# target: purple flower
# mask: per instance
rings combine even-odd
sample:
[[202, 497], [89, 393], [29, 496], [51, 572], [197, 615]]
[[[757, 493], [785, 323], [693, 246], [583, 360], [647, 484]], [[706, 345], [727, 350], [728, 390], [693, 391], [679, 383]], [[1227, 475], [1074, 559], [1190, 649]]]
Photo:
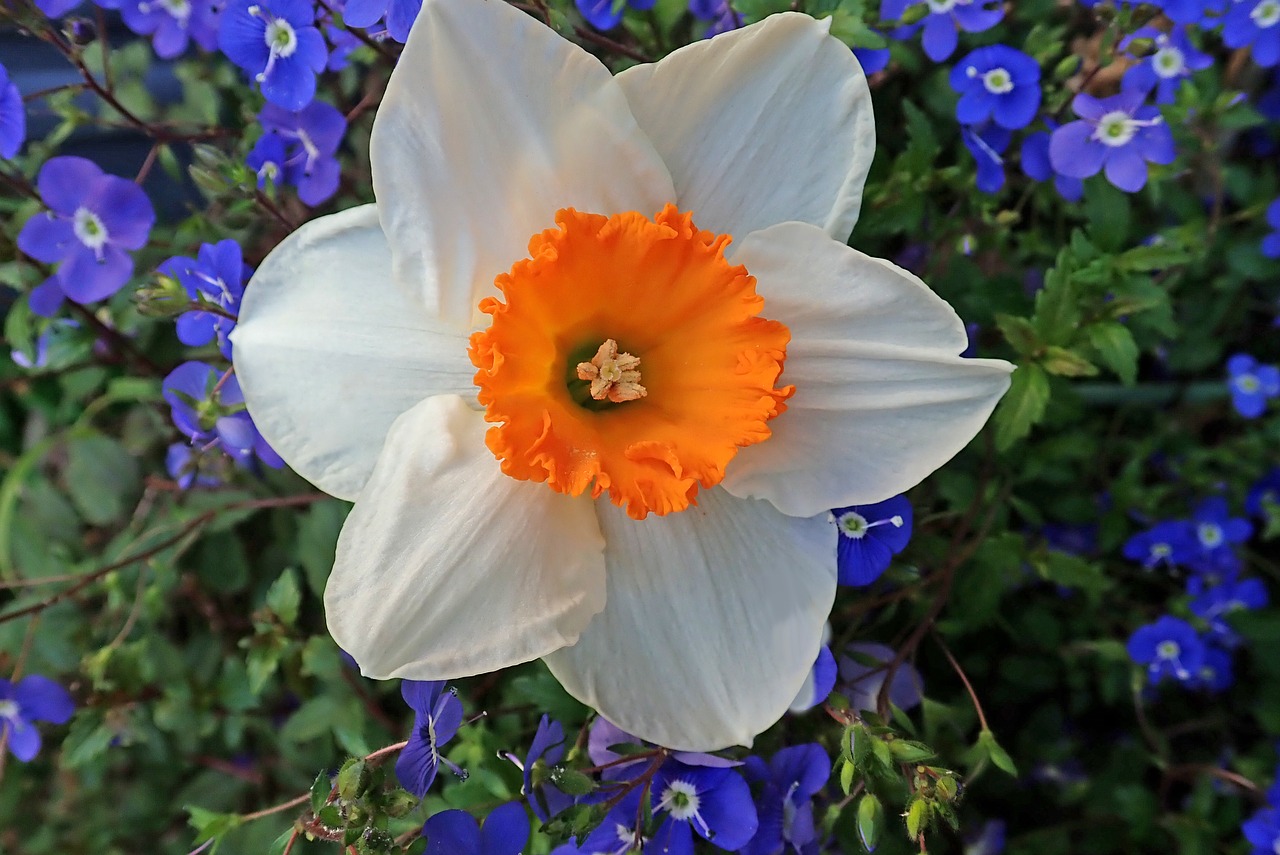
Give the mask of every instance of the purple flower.
[[1222, 37], [1226, 46], [1233, 48], [1251, 46], [1253, 58], [1259, 66], [1268, 67], [1280, 64], [1280, 0], [1236, 0], [1227, 10], [1223, 23]]
[[[876, 711], [878, 700], [888, 674], [888, 665], [896, 658], [895, 650], [885, 645], [873, 642], [856, 642], [847, 646], [839, 664], [840, 675], [844, 685], [841, 690], [855, 710]], [[909, 710], [921, 702], [923, 695], [923, 682], [915, 668], [909, 662], [902, 662], [894, 673], [888, 689], [888, 701], [902, 710]]]
[[[244, 289], [244, 284], [253, 273], [252, 269], [243, 263], [241, 248], [234, 240], [227, 239], [215, 244], [202, 244], [195, 259], [181, 256], [168, 259], [159, 268], [160, 272], [178, 279], [191, 300], [209, 303], [234, 316], [237, 312]], [[177, 336], [183, 344], [194, 347], [205, 345], [216, 339], [220, 351], [226, 358], [231, 359], [232, 347], [228, 337], [235, 324], [234, 320], [213, 312], [194, 310], [180, 315], [176, 321]]]
[[0, 678], [0, 737], [6, 737], [9, 750], [20, 762], [28, 762], [38, 754], [41, 746], [41, 735], [33, 724], [39, 720], [59, 725], [67, 722], [74, 711], [74, 704], [68, 692], [58, 683], [39, 675], [29, 675], [16, 683]]
[[981, 192], [996, 193], [1002, 188], [1005, 180], [1004, 161], [1003, 155], [1011, 140], [1012, 135], [1010, 131], [991, 122], [978, 127], [966, 126], [962, 128], [962, 139], [970, 154], [974, 157], [977, 171], [975, 185]]
[[190, 489], [193, 485], [208, 486], [217, 486], [221, 479], [201, 470], [201, 456], [198, 449], [189, 443], [172, 443], [166, 451], [166, 471], [182, 490]]
[[[1079, 178], [1072, 178], [1056, 173], [1052, 166], [1049, 154], [1050, 136], [1048, 132], [1038, 131], [1030, 134], [1024, 139], [1021, 150], [1021, 168], [1028, 177], [1038, 181], [1045, 181], [1052, 177], [1058, 192], [1064, 199], [1074, 202], [1079, 201], [1083, 196], [1083, 183]], [[1050, 131], [1058, 126], [1050, 122]]]
[[288, 110], [299, 111], [313, 100], [316, 86], [315, 75], [323, 71], [327, 62], [327, 49], [323, 38], [315, 24], [315, 8], [309, 0], [232, 0], [223, 14], [218, 39], [220, 49], [259, 84], [268, 102]]
[[1267, 506], [1280, 504], [1280, 466], [1270, 470], [1265, 476], [1252, 486], [1246, 499], [1246, 510], [1249, 514], [1263, 519], [1267, 517]]
[[241, 465], [249, 465], [255, 456], [263, 463], [274, 468], [283, 467], [283, 462], [260, 434], [244, 407], [244, 399], [236, 378], [229, 370], [224, 373], [204, 362], [190, 361], [176, 367], [162, 382], [162, 394], [171, 407], [171, 415], [176, 427], [195, 444], [205, 448], [220, 447]]
[[872, 584], [887, 569], [894, 555], [902, 551], [911, 538], [913, 515], [910, 503], [905, 496], [898, 496], [879, 503], [835, 509], [831, 512], [839, 533], [837, 549], [838, 579], [841, 584], [860, 586]]
[[1266, 222], [1272, 231], [1264, 237], [1261, 246], [1263, 254], [1270, 258], [1280, 259], [1280, 197], [1271, 202], [1267, 209], [1266, 216]]
[[1156, 107], [1144, 104], [1142, 92], [1129, 91], [1101, 100], [1082, 92], [1073, 99], [1072, 108], [1082, 119], [1065, 125], [1052, 132], [1049, 153], [1054, 170], [1065, 176], [1084, 179], [1104, 170], [1108, 181], [1121, 190], [1134, 193], [1145, 185], [1147, 178], [1147, 163], [1168, 164], [1176, 158], [1173, 136]]
[[[994, 0], [882, 0], [880, 17], [885, 20], [898, 20], [911, 7], [926, 1], [930, 11], [921, 24], [923, 31], [922, 44], [926, 54], [932, 61], [941, 62], [950, 57], [957, 47], [959, 30], [972, 33], [984, 31], [996, 25], [1003, 17], [1002, 5]], [[917, 27], [906, 27], [895, 32], [896, 37], [904, 37], [914, 32]]]
[[664, 763], [655, 776], [651, 789], [654, 815], [659, 822], [651, 844], [658, 852], [676, 855], [694, 855], [693, 837], [695, 833], [723, 851], [738, 851], [750, 841], [758, 829], [758, 815], [747, 784], [735, 770], [729, 768], [686, 765], [673, 758]]
[[548, 781], [535, 789], [532, 778], [533, 768], [540, 761], [549, 766], [554, 766], [563, 760], [566, 752], [565, 736], [562, 725], [543, 714], [527, 755], [521, 766], [523, 777], [522, 793], [528, 800], [531, 808], [540, 821], [544, 823], [573, 804], [575, 800]]
[[951, 87], [961, 96], [955, 109], [960, 124], [975, 125], [992, 119], [1000, 127], [1012, 130], [1023, 128], [1033, 120], [1040, 105], [1040, 67], [1034, 59], [1021, 51], [1001, 44], [976, 49], [962, 59], [951, 71], [949, 79]]
[[1128, 641], [1127, 650], [1130, 657], [1135, 663], [1147, 666], [1149, 678], [1154, 683], [1158, 683], [1167, 677], [1181, 682], [1189, 680], [1198, 672], [1204, 661], [1205, 647], [1193, 628], [1183, 620], [1166, 615], [1158, 619], [1155, 623], [1144, 626], [1135, 631]]
[[21, 94], [16, 84], [10, 78], [4, 66], [0, 63], [0, 158], [9, 159], [16, 157], [25, 139], [26, 128], [25, 109]]
[[1243, 833], [1247, 841], [1254, 847], [1250, 855], [1274, 855], [1280, 845], [1280, 809], [1273, 807], [1258, 809], [1242, 827]]
[[119, 290], [133, 274], [133, 261], [128, 252], [145, 246], [155, 217], [150, 201], [139, 186], [123, 178], [104, 174], [95, 163], [79, 157], [55, 157], [46, 162], [38, 174], [37, 187], [49, 211], [31, 216], [18, 236], [18, 246], [26, 255], [48, 264], [59, 264], [56, 273], [32, 293], [32, 308], [38, 315], [51, 316], [65, 297], [82, 304], [104, 299]]
[[257, 117], [265, 132], [246, 159], [247, 164], [258, 173], [260, 187], [265, 187], [268, 180], [297, 187], [299, 199], [310, 206], [319, 205], [334, 195], [338, 189], [340, 170], [336, 155], [347, 127], [346, 119], [338, 109], [322, 101], [314, 101], [299, 111], [291, 112], [268, 103]]
[[1195, 532], [1189, 522], [1182, 520], [1159, 522], [1149, 530], [1133, 536], [1124, 544], [1123, 555], [1129, 559], [1140, 562], [1148, 571], [1162, 564], [1171, 567], [1184, 564], [1191, 560], [1196, 550]]
[[1126, 72], [1122, 80], [1122, 89], [1140, 92], [1144, 95], [1156, 90], [1156, 104], [1173, 103], [1178, 87], [1195, 72], [1210, 67], [1214, 59], [1208, 54], [1197, 50], [1183, 29], [1177, 28], [1167, 34], [1152, 27], [1142, 27], [1122, 42], [1120, 47], [1125, 50], [1134, 39], [1143, 38], [1152, 40], [1156, 48], [1152, 54], [1143, 58]]
[[[742, 26], [741, 16], [732, 8], [727, 0], [689, 0], [689, 8], [692, 15], [700, 20], [709, 21], [710, 25], [703, 36], [709, 38], [722, 33], [737, 29]], [[639, 8], [632, 3], [633, 8]]]
[[421, 835], [427, 839], [426, 855], [520, 855], [530, 835], [530, 825], [527, 815], [519, 801], [499, 806], [489, 814], [482, 827], [472, 815], [462, 810], [445, 810], [431, 816], [424, 825]]
[[808, 853], [818, 842], [822, 834], [814, 818], [812, 799], [826, 785], [831, 773], [831, 761], [820, 745], [811, 743], [783, 748], [776, 753], [768, 763], [757, 757], [748, 757], [744, 770], [749, 781], [763, 785], [756, 800], [759, 827], [755, 835], [742, 851], [748, 855], [778, 855], [785, 852]]
[[153, 48], [160, 58], [175, 58], [186, 51], [190, 41], [194, 40], [203, 50], [210, 51], [216, 48], [221, 5], [213, 0], [127, 0], [119, 6], [120, 14], [128, 28], [138, 34], [152, 36]]
[[410, 30], [422, 7], [422, 0], [348, 0], [342, 13], [344, 24], [365, 29], [372, 27], [385, 17], [387, 34], [395, 41], [402, 44], [406, 41]]
[[[398, 780], [403, 788], [420, 797], [424, 797], [436, 776], [439, 764], [443, 762], [461, 777], [466, 777], [458, 767], [440, 755], [439, 748], [455, 735], [462, 722], [462, 704], [452, 691], [445, 691], [445, 681], [424, 681], [403, 680], [401, 686], [402, 697], [415, 713], [413, 728], [407, 744], [398, 757], [395, 769]], [[460, 852], [465, 850], [432, 849], [429, 841], [428, 852]], [[515, 851], [523, 847], [523, 842]]]
[[1230, 392], [1233, 404], [1238, 413], [1246, 418], [1258, 418], [1265, 410], [1269, 399], [1280, 396], [1280, 367], [1260, 364], [1252, 356], [1245, 354], [1236, 354], [1229, 358], [1226, 365]]
[[575, 0], [576, 8], [586, 21], [598, 30], [610, 30], [620, 25], [626, 6], [642, 12], [653, 8], [656, 0], [625, 0], [625, 3], [615, 3], [615, 0]]

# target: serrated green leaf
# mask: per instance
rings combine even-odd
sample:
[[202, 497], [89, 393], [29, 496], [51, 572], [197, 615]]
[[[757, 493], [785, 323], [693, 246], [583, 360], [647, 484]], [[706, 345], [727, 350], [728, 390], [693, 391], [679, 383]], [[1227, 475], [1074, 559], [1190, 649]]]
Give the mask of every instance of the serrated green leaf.
[[1131, 385], [1136, 381], [1139, 350], [1130, 330], [1121, 323], [1110, 322], [1090, 326], [1088, 333], [1089, 343], [1094, 348], [1103, 364], [1117, 375], [1125, 385]]
[[1098, 374], [1098, 368], [1087, 359], [1074, 351], [1059, 346], [1053, 345], [1046, 348], [1040, 363], [1048, 372], [1055, 375], [1072, 377], [1091, 376]]
[[1018, 353], [1026, 355], [1034, 353], [1040, 349], [1042, 345], [1036, 328], [1029, 319], [1003, 314], [996, 314], [996, 324], [1008, 342]]
[[994, 417], [996, 429], [996, 447], [1001, 450], [1007, 449], [1030, 432], [1031, 428], [1042, 419], [1050, 397], [1049, 375], [1039, 365], [1025, 364], [1019, 366], [1012, 376], [1011, 385], [996, 410]]
[[908, 836], [913, 842], [917, 839], [922, 831], [927, 827], [930, 813], [930, 805], [925, 799], [916, 797], [912, 800], [905, 814], [905, 819]]
[[265, 599], [265, 604], [284, 626], [292, 626], [297, 621], [301, 600], [301, 593], [295, 572], [288, 568], [277, 579], [268, 590]]

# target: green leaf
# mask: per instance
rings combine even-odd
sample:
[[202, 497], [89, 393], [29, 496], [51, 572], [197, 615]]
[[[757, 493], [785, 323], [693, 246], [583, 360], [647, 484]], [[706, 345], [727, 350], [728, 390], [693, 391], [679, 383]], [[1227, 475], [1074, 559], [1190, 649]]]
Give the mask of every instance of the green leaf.
[[310, 806], [313, 813], [317, 813], [327, 802], [332, 789], [328, 772], [322, 769], [317, 775], [310, 789]]
[[130, 507], [129, 499], [136, 490], [139, 482], [138, 460], [118, 442], [101, 434], [72, 439], [67, 446], [68, 461], [65, 473], [70, 499], [86, 520], [93, 525], [103, 526], [123, 520]]
[[266, 605], [284, 626], [292, 626], [297, 621], [301, 600], [301, 592], [299, 588], [295, 572], [287, 568], [272, 585], [268, 591], [265, 600]]
[[843, 792], [847, 795], [851, 792], [857, 770], [853, 763], [849, 762], [845, 762], [841, 764], [840, 777], [840, 783]]
[[1042, 345], [1038, 332], [1029, 319], [1003, 314], [996, 314], [996, 320], [997, 326], [1011, 346], [1019, 353], [1025, 355], [1030, 355], [1041, 349]]
[[1018, 774], [1016, 766], [1008, 754], [998, 743], [993, 732], [989, 730], [983, 730], [979, 736], [979, 745], [983, 747], [994, 765], [1011, 776], [1016, 778]]
[[874, 852], [879, 842], [884, 820], [884, 811], [880, 801], [877, 797], [869, 793], [860, 800], [857, 811], [857, 830], [862, 844], [868, 852]]
[[189, 823], [196, 831], [195, 843], [202, 843], [212, 840], [215, 842], [208, 852], [216, 852], [222, 837], [239, 826], [242, 821], [239, 815], [214, 812], [195, 806], [186, 806], [185, 810], [189, 813]]
[[1086, 376], [1093, 376], [1098, 374], [1098, 369], [1088, 360], [1074, 351], [1054, 345], [1046, 347], [1041, 363], [1047, 372], [1052, 374], [1071, 377]]
[[1046, 285], [1036, 295], [1033, 323], [1041, 338], [1047, 342], [1059, 344], [1065, 344], [1074, 338], [1081, 319], [1081, 313], [1078, 299], [1075, 289], [1064, 274], [1054, 277], [1046, 277]]
[[1090, 326], [1088, 333], [1089, 343], [1094, 348], [1103, 364], [1117, 375], [1125, 385], [1133, 385], [1136, 380], [1139, 350], [1129, 329], [1121, 323], [1110, 322]]
[[295, 829], [291, 827], [280, 834], [272, 843], [267, 855], [283, 855], [290, 842], [294, 840], [298, 833]]
[[562, 764], [558, 764], [550, 769], [549, 781], [565, 793], [572, 796], [579, 796], [591, 793], [595, 788], [595, 784], [592, 778], [585, 774]]
[[106, 752], [116, 734], [104, 724], [92, 716], [77, 716], [72, 722], [68, 733], [62, 744], [62, 761], [68, 768], [77, 768], [84, 767]]
[[927, 827], [930, 811], [929, 803], [922, 798], [916, 797], [911, 802], [905, 815], [906, 826], [908, 835], [911, 840], [915, 841], [923, 830]]
[[888, 743], [888, 747], [895, 760], [901, 763], [913, 763], [934, 757], [936, 753], [928, 746], [921, 743], [909, 740], [898, 739]]
[[1032, 427], [1042, 419], [1050, 397], [1049, 375], [1038, 364], [1023, 364], [1013, 374], [1010, 388], [998, 406], [994, 418], [996, 429], [996, 444], [998, 449], [1007, 450], [1018, 440], [1028, 435]]

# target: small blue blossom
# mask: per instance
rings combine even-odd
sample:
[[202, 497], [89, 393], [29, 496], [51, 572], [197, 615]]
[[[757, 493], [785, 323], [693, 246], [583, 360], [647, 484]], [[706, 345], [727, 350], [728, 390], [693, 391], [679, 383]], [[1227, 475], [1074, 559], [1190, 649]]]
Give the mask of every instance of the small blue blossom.
[[343, 20], [346, 25], [367, 29], [372, 27], [385, 18], [386, 30], [391, 39], [402, 44], [407, 41], [408, 34], [422, 7], [422, 0], [347, 0], [342, 13]]
[[1247, 541], [1252, 533], [1252, 526], [1246, 518], [1231, 518], [1227, 500], [1221, 497], [1212, 497], [1201, 502], [1193, 513], [1191, 523], [1195, 535], [1198, 554], [1191, 561], [1199, 567], [1218, 568], [1229, 566], [1233, 562], [1220, 560], [1223, 553], [1230, 554], [1234, 545]]
[[[743, 22], [741, 17], [731, 6], [728, 0], [689, 0], [689, 10], [694, 17], [700, 20], [710, 22], [703, 36], [710, 38], [725, 32], [731, 31], [741, 27]], [[633, 3], [632, 8], [637, 8]]]
[[[824, 643], [816, 660], [789, 709], [793, 712], [804, 712], [824, 702], [833, 690], [838, 676], [838, 667], [834, 655]], [[824, 631], [825, 636], [829, 636], [829, 624]]]
[[1183, 520], [1161, 521], [1148, 530], [1131, 537], [1123, 546], [1123, 556], [1141, 563], [1148, 571], [1158, 566], [1175, 567], [1188, 563], [1194, 556], [1197, 548], [1195, 533], [1190, 523]]
[[987, 821], [973, 834], [966, 836], [963, 855], [1002, 855], [1005, 848], [1006, 825], [1003, 820], [996, 819]]
[[642, 850], [647, 851], [648, 838], [643, 837], [637, 822], [641, 815], [641, 793], [639, 787], [628, 791], [605, 818], [603, 822], [585, 837], [580, 844], [568, 843], [554, 849], [551, 855], [625, 855]]
[[[403, 680], [401, 686], [401, 693], [404, 700], [415, 713], [413, 728], [407, 744], [398, 757], [395, 768], [397, 778], [404, 789], [420, 797], [424, 796], [435, 779], [440, 763], [446, 764], [460, 777], [465, 777], [465, 773], [441, 755], [439, 749], [455, 735], [462, 722], [463, 711], [461, 702], [453, 692], [445, 690], [445, 681], [423, 681]], [[452, 850], [431, 849], [429, 844], [428, 851], [448, 852]], [[517, 804], [522, 816], [524, 810]], [[523, 847], [523, 842], [515, 851]]]
[[1176, 158], [1173, 136], [1156, 107], [1145, 104], [1143, 93], [1134, 91], [1124, 92], [1102, 100], [1081, 92], [1072, 101], [1073, 110], [1081, 119], [1064, 125], [1053, 132], [1049, 152], [1054, 171], [1066, 176], [1083, 179], [1105, 170], [1107, 180], [1122, 191], [1137, 192], [1147, 182], [1147, 163], [1168, 164]]
[[1240, 415], [1246, 418], [1257, 418], [1264, 412], [1270, 399], [1280, 396], [1280, 368], [1273, 365], [1263, 365], [1251, 356], [1246, 354], [1237, 354], [1230, 357], [1226, 365], [1229, 385], [1233, 406]]
[[338, 109], [322, 101], [314, 101], [299, 111], [292, 112], [270, 104], [265, 106], [258, 118], [265, 132], [246, 158], [246, 162], [258, 175], [259, 188], [264, 188], [269, 182], [297, 187], [299, 197], [306, 205], [319, 205], [334, 195], [339, 185], [340, 169], [336, 154], [347, 128], [346, 118]]
[[[191, 300], [209, 303], [233, 316], [237, 314], [245, 283], [254, 271], [243, 262], [241, 247], [233, 240], [227, 239], [215, 244], [202, 244], [195, 259], [187, 257], [172, 257], [160, 266], [160, 272], [178, 279]], [[231, 358], [232, 346], [228, 337], [236, 322], [222, 314], [205, 311], [193, 310], [180, 315], [176, 321], [177, 336], [183, 344], [194, 347], [206, 345], [215, 339], [223, 356]]]
[[627, 7], [639, 11], [648, 11], [654, 7], [656, 0], [575, 0], [576, 8], [586, 21], [597, 29], [606, 31], [616, 28], [622, 21], [624, 12]]
[[[871, 48], [853, 47], [853, 53], [861, 66], [865, 75], [869, 77], [885, 69], [889, 64], [891, 57], [891, 51], [887, 48]], [[871, 32], [879, 36], [884, 35], [874, 28]]]
[[651, 789], [654, 815], [659, 822], [651, 844], [658, 852], [676, 855], [694, 855], [693, 834], [712, 843], [716, 848], [728, 851], [738, 851], [750, 841], [758, 829], [758, 815], [747, 784], [735, 769], [687, 765], [673, 758], [665, 762], [655, 775]]
[[188, 443], [172, 443], [166, 451], [166, 469], [169, 475], [181, 489], [186, 490], [194, 486], [215, 486], [221, 483], [220, 479], [201, 468], [202, 457], [198, 448]]
[[1155, 623], [1143, 626], [1136, 630], [1127, 642], [1127, 650], [1130, 657], [1135, 663], [1147, 666], [1149, 678], [1154, 685], [1169, 677], [1183, 683], [1196, 675], [1203, 664], [1205, 655], [1205, 646], [1191, 625], [1180, 619], [1165, 615], [1158, 619]]
[[860, 586], [869, 585], [881, 576], [891, 563], [892, 556], [902, 551], [909, 541], [912, 533], [913, 513], [910, 503], [905, 496], [898, 496], [879, 503], [834, 509], [831, 513], [839, 534], [837, 548], [838, 579], [841, 584]]
[[64, 298], [83, 304], [103, 299], [118, 291], [133, 274], [133, 260], [128, 252], [145, 246], [156, 215], [144, 191], [130, 180], [105, 174], [94, 162], [78, 157], [55, 157], [46, 162], [38, 174], [37, 187], [49, 212], [35, 214], [26, 223], [18, 237], [18, 248], [25, 254], [47, 264], [58, 264], [57, 272], [32, 293], [32, 309], [38, 314], [51, 317]]
[[1229, 0], [1163, 0], [1159, 5], [1164, 15], [1178, 24], [1209, 24], [1215, 16], [1223, 12]]
[[1280, 64], [1280, 0], [1235, 0], [1228, 9], [1224, 18], [1222, 36], [1224, 44], [1231, 48], [1251, 47], [1253, 59], [1261, 67], [1271, 67]]
[[961, 124], [974, 125], [991, 120], [1004, 129], [1016, 130], [1027, 126], [1035, 117], [1041, 101], [1039, 65], [1033, 58], [1019, 50], [1003, 45], [994, 45], [976, 49], [958, 62], [949, 75], [950, 86], [961, 95], [956, 108], [957, 119]]
[[[1049, 154], [1050, 132], [1038, 131], [1025, 136], [1021, 150], [1021, 168], [1027, 176], [1037, 181], [1046, 181], [1052, 177], [1056, 190], [1067, 201], [1078, 202], [1083, 196], [1083, 183], [1081, 179], [1068, 177], [1054, 172]], [[1056, 123], [1050, 123], [1050, 131], [1057, 127]]]
[[210, 51], [216, 49], [221, 4], [211, 0], [125, 0], [118, 8], [125, 23], [134, 33], [151, 36], [156, 56], [167, 59], [178, 57], [186, 51], [190, 42], [195, 41], [203, 50]]
[[28, 762], [38, 754], [41, 746], [41, 736], [34, 723], [42, 721], [57, 724], [67, 723], [74, 711], [74, 704], [70, 695], [61, 685], [45, 677], [33, 674], [23, 678], [16, 683], [0, 678], [0, 738], [7, 739], [9, 751], [21, 762]]
[[1262, 253], [1269, 258], [1280, 259], [1280, 197], [1271, 202], [1267, 209], [1266, 216], [1266, 222], [1272, 231], [1263, 238], [1261, 246]]
[[445, 810], [431, 816], [424, 825], [422, 835], [427, 841], [425, 855], [520, 855], [530, 837], [530, 823], [522, 805], [518, 802], [500, 805], [487, 816], [482, 827], [471, 814], [461, 810]]
[[1280, 506], [1280, 466], [1270, 470], [1265, 476], [1252, 486], [1247, 496], [1245, 506], [1247, 513], [1261, 519], [1267, 519], [1267, 506]]
[[747, 779], [761, 787], [756, 802], [759, 824], [757, 832], [748, 845], [740, 851], [749, 855], [780, 855], [791, 852], [807, 854], [816, 849], [822, 835], [814, 816], [812, 800], [826, 785], [832, 770], [830, 759], [821, 745], [811, 743], [781, 748], [767, 764], [759, 757], [748, 757], [744, 769]]
[[975, 185], [981, 191], [987, 193], [997, 193], [1005, 183], [1004, 154], [1013, 136], [1010, 131], [991, 122], [987, 122], [980, 127], [962, 126], [961, 138], [970, 154], [974, 157], [977, 171]]
[[[36, 7], [46, 15], [52, 18], [57, 18], [62, 16], [80, 6], [83, 0], [35, 0]], [[102, 4], [105, 8], [107, 4]]]
[[171, 371], [162, 384], [162, 395], [171, 406], [171, 415], [175, 425], [195, 445], [205, 449], [219, 447], [241, 465], [249, 466], [255, 457], [263, 463], [274, 468], [282, 468], [283, 462], [260, 434], [244, 406], [243, 394], [233, 373], [219, 371], [207, 363], [189, 360]]
[[[875, 711], [888, 673], [888, 665], [894, 661], [896, 654], [892, 648], [875, 642], [856, 642], [847, 646], [839, 662], [840, 677], [844, 684], [840, 690], [846, 697], [854, 710]], [[917, 670], [907, 661], [898, 666], [889, 684], [888, 701], [899, 709], [908, 710], [920, 704], [923, 697], [923, 682]]]
[[0, 158], [9, 159], [16, 157], [25, 140], [26, 130], [25, 106], [20, 92], [15, 82], [11, 80], [4, 66], [0, 63]]
[[[919, 26], [923, 29], [922, 45], [927, 56], [935, 62], [943, 62], [954, 53], [958, 43], [958, 32], [962, 30], [971, 33], [984, 31], [996, 25], [1003, 18], [1003, 10], [997, 0], [882, 0], [880, 17], [885, 20], [899, 20], [910, 7], [926, 2], [930, 11]], [[895, 33], [895, 37], [903, 37], [914, 32], [917, 27], [902, 28]]]
[[1173, 103], [1178, 88], [1195, 72], [1210, 67], [1214, 59], [1208, 54], [1198, 50], [1182, 28], [1177, 28], [1166, 34], [1152, 27], [1142, 27], [1121, 43], [1120, 47], [1125, 50], [1134, 39], [1142, 38], [1151, 39], [1156, 49], [1127, 70], [1122, 80], [1122, 88], [1147, 94], [1155, 89], [1157, 104]]
[[551, 768], [563, 760], [567, 749], [562, 725], [543, 714], [527, 755], [521, 766], [523, 777], [522, 794], [526, 797], [532, 810], [539, 820], [544, 823], [573, 804], [575, 800], [548, 781], [535, 789], [532, 778], [533, 768], [540, 761]]
[[1198, 577], [1192, 577], [1188, 582], [1188, 592], [1192, 597], [1189, 606], [1192, 613], [1206, 621], [1209, 626], [1209, 639], [1215, 644], [1225, 648], [1232, 648], [1239, 645], [1239, 639], [1236, 633], [1225, 619], [1227, 615], [1239, 611], [1262, 608], [1268, 604], [1269, 596], [1264, 584], [1258, 579], [1235, 580], [1227, 579], [1211, 583]]
[[11, 359], [18, 366], [27, 369], [42, 369], [53, 363], [65, 362], [71, 359], [78, 346], [76, 341], [80, 327], [79, 323], [71, 319], [63, 318], [49, 321], [47, 327], [36, 337], [32, 354], [16, 349], [10, 351]]
[[299, 111], [313, 100], [316, 87], [315, 76], [326, 68], [327, 49], [322, 35], [316, 26], [315, 7], [309, 0], [232, 0], [223, 13], [218, 39], [219, 48], [259, 85], [268, 102], [289, 111]]
[[1231, 686], [1234, 681], [1231, 653], [1214, 646], [1206, 646], [1205, 657], [1199, 669], [1187, 683], [1188, 688], [1205, 690], [1214, 693], [1222, 692]]
[[1274, 855], [1280, 847], [1280, 810], [1276, 807], [1258, 809], [1242, 826], [1242, 830], [1247, 841], [1254, 847], [1250, 855]]

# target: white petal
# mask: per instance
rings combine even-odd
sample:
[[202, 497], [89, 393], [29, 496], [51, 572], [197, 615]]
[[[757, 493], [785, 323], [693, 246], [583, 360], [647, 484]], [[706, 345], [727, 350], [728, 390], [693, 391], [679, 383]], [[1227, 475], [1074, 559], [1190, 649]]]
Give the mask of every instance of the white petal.
[[438, 323], [393, 283], [389, 250], [372, 204], [308, 222], [278, 245], [259, 267], [245, 293], [233, 339], [234, 364], [250, 413], [265, 438], [293, 469], [329, 494], [350, 500], [358, 494], [372, 470], [388, 430], [397, 416], [430, 395], [453, 393], [474, 396], [474, 369], [467, 356], [467, 331]]
[[707, 751], [738, 744], [747, 745], [786, 711], [815, 661], [835, 592], [835, 532], [825, 517], [801, 520], [783, 516], [764, 502], [738, 500], [716, 488], [699, 493], [697, 506], [681, 513], [635, 521], [609, 502], [596, 502], [597, 514], [607, 542], [607, 604], [575, 645], [545, 657], [548, 665], [567, 690], [627, 732], [677, 750]]
[[770, 422], [772, 438], [741, 450], [727, 468], [723, 487], [738, 496], [766, 498], [785, 514], [804, 517], [837, 507], [878, 502], [909, 489], [960, 451], [981, 428], [1007, 387], [1013, 366], [1001, 360], [960, 358], [966, 339], [962, 323], [951, 307], [911, 274], [883, 260], [872, 258], [829, 238], [814, 227], [791, 222], [749, 236], [731, 257], [757, 277], [757, 290], [765, 299], [764, 315], [789, 325], [792, 336], [781, 381], [797, 386], [786, 412]]
[[374, 191], [393, 252], [398, 280], [423, 295], [430, 312], [468, 324], [480, 298], [493, 292], [493, 278], [526, 256], [529, 237], [554, 225], [554, 212], [566, 206], [605, 215], [634, 209], [651, 216], [674, 198], [670, 177], [653, 147], [637, 126], [619, 86], [599, 61], [537, 21], [500, 0], [426, 0], [377, 112], [371, 144]]
[[843, 242], [857, 221], [863, 187], [875, 149], [874, 119], [866, 78], [850, 49], [828, 34], [830, 22], [788, 12], [770, 17], [762, 22], [681, 48], [654, 64], [635, 66], [617, 76], [641, 127], [653, 141], [671, 173], [681, 209], [692, 211], [698, 227], [741, 237], [757, 229], [792, 220], [815, 224]]
[[329, 629], [336, 642], [356, 659], [365, 674], [376, 678], [447, 679], [488, 672], [537, 658], [573, 642], [605, 604], [604, 543], [589, 496], [568, 497], [540, 484], [506, 477], [483, 441], [488, 424], [458, 396], [439, 396], [422, 402], [397, 419], [367, 485], [343, 527], [324, 599]]

